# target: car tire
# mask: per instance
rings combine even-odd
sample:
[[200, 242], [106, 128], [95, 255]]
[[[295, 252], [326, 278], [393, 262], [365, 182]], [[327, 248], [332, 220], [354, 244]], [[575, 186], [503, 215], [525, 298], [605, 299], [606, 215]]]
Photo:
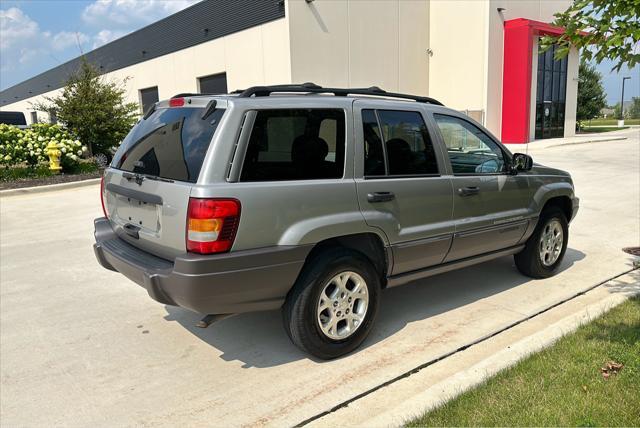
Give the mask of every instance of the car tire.
[[356, 349], [365, 339], [371, 330], [377, 314], [379, 304], [381, 284], [380, 274], [366, 257], [359, 252], [342, 248], [328, 249], [308, 261], [288, 296], [283, 308], [283, 320], [285, 329], [294, 344], [302, 350], [320, 359], [327, 360], [342, 356]]
[[[532, 278], [541, 279], [553, 276], [557, 271], [563, 259], [567, 246], [569, 236], [568, 229], [568, 222], [564, 213], [559, 208], [551, 207], [542, 212], [537, 225], [533, 233], [527, 241], [524, 249], [519, 253], [514, 256], [516, 266], [521, 273]], [[558, 234], [560, 235], [561, 242], [558, 241]]]

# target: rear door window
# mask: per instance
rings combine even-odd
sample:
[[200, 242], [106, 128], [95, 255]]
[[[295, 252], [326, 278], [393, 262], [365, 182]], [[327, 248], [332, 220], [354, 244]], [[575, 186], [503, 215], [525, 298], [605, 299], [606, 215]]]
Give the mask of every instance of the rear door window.
[[187, 182], [196, 182], [203, 164], [204, 159], [216, 129], [224, 113], [224, 109], [218, 109], [202, 120], [203, 108], [168, 108], [158, 110], [146, 119], [137, 123], [124, 140], [113, 159], [112, 167], [122, 170], [140, 174]]
[[421, 176], [438, 174], [438, 166], [433, 144], [421, 114], [413, 111], [377, 110], [362, 110], [363, 130], [365, 146], [364, 172], [367, 177], [384, 175], [393, 176]]
[[272, 181], [329, 179], [342, 177], [344, 169], [345, 125], [345, 111], [334, 109], [277, 109], [277, 110], [258, 110], [250, 137], [241, 173], [241, 181]]

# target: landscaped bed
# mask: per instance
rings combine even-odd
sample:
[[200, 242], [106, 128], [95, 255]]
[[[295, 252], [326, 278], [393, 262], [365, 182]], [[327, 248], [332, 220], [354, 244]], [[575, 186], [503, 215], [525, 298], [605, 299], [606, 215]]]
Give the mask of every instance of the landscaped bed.
[[101, 172], [94, 161], [82, 161], [73, 166], [72, 170], [66, 173], [55, 174], [49, 169], [48, 164], [41, 164], [34, 166], [26, 166], [0, 167], [0, 190], [38, 186], [63, 183], [98, 178], [101, 176]]
[[640, 297], [635, 297], [563, 338], [550, 348], [533, 355], [440, 407], [408, 423], [408, 426], [640, 426]]

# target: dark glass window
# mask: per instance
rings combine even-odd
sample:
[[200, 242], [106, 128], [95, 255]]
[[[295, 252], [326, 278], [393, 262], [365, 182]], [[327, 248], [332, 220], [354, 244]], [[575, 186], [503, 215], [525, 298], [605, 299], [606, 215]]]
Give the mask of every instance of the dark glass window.
[[250, 137], [241, 174], [241, 181], [274, 181], [342, 178], [344, 169], [345, 125], [345, 114], [343, 110], [329, 109], [281, 109], [258, 111]]
[[538, 139], [562, 136], [564, 132], [565, 104], [566, 98], [567, 62], [567, 57], [560, 60], [555, 60], [554, 55], [558, 47], [554, 46], [545, 52], [538, 55], [537, 90], [536, 99], [536, 115], [535, 138]]
[[206, 154], [215, 131], [224, 113], [224, 109], [217, 109], [205, 119], [202, 119], [203, 108], [168, 108], [157, 110], [149, 117], [138, 122], [123, 141], [112, 162], [112, 167], [131, 172], [181, 181], [196, 182]]
[[143, 114], [147, 112], [149, 108], [150, 108], [159, 100], [158, 93], [158, 87], [150, 87], [152, 88], [140, 89], [140, 100]]
[[504, 154], [498, 145], [486, 134], [477, 127], [464, 119], [446, 115], [433, 114], [444, 141], [448, 152], [454, 174], [475, 174], [500, 173], [505, 171]]
[[382, 145], [382, 139], [375, 112], [374, 110], [362, 110], [364, 142], [364, 176], [379, 176], [385, 174], [385, 168], [384, 153]]
[[[0, 123], [5, 124], [13, 125], [26, 126], [26, 120], [23, 112], [0, 111]], [[33, 114], [34, 112], [30, 112]]]
[[391, 176], [418, 175], [425, 175], [438, 174], [438, 170], [435, 152], [424, 121], [419, 112], [387, 110], [362, 110], [365, 157], [364, 176], [377, 176], [386, 174]]
[[33, 111], [34, 112], [30, 112], [31, 121], [31, 125], [32, 124], [38, 123], [38, 117], [37, 112]]
[[198, 78], [199, 88], [199, 92], [205, 94], [225, 94], [228, 92], [227, 85], [227, 78], [226, 73], [221, 73]]
[[438, 169], [434, 149], [422, 116], [419, 112], [384, 110], [377, 110], [378, 115], [385, 143], [389, 175], [409, 175], [438, 174]]

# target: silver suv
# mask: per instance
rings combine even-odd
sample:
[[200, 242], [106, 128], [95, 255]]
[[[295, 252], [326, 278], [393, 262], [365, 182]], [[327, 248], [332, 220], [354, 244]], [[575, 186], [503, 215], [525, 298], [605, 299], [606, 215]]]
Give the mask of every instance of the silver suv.
[[228, 95], [182, 94], [154, 105], [128, 134], [104, 174], [101, 192], [104, 217], [95, 220], [95, 255], [102, 266], [121, 273], [145, 288], [154, 300], [205, 314], [201, 327], [224, 315], [282, 308], [285, 330], [296, 345], [320, 359], [336, 358], [357, 348], [372, 329], [383, 289], [499, 257], [514, 255], [517, 268], [528, 277], [543, 278], [555, 274], [567, 248], [568, 224], [579, 209], [571, 178], [566, 172], [537, 165], [526, 154], [511, 154], [493, 135], [476, 122], [430, 98], [385, 92], [379, 88], [337, 89], [305, 84], [255, 87]]

